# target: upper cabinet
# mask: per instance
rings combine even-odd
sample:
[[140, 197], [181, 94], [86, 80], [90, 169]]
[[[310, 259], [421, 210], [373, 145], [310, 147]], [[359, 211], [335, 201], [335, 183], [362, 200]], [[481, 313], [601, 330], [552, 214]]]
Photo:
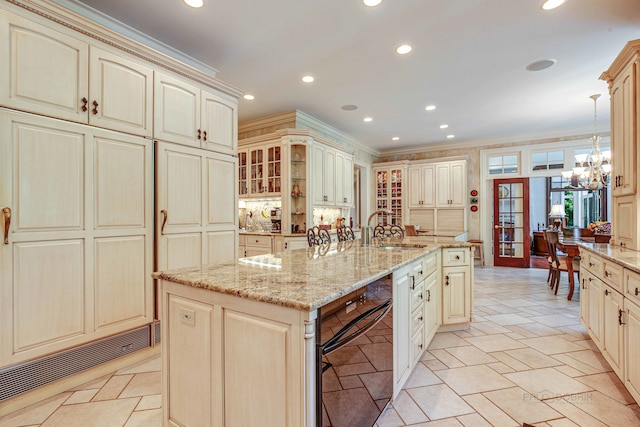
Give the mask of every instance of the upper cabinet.
[[612, 163], [611, 185], [612, 193], [612, 235], [611, 244], [623, 246], [635, 250], [640, 250], [640, 229], [636, 225], [640, 219], [640, 212], [638, 208], [638, 200], [640, 196], [637, 192], [640, 176], [637, 172], [640, 152], [637, 147], [640, 140], [640, 66], [640, 40], [635, 40], [627, 43], [607, 71], [602, 74], [600, 78], [608, 82], [611, 100], [611, 133]]
[[335, 170], [336, 180], [336, 205], [339, 206], [349, 207], [353, 206], [353, 156], [349, 154], [338, 151], [336, 153], [336, 166]]
[[420, 165], [410, 166], [408, 171], [409, 185], [408, 208], [431, 208], [435, 206], [435, 164], [429, 164], [427, 165]]
[[239, 187], [239, 195], [249, 197], [276, 197], [281, 195], [282, 187], [282, 149], [279, 142], [266, 145], [253, 146], [249, 148], [242, 148], [238, 151], [239, 163], [238, 173]]
[[391, 211], [391, 215], [379, 215], [381, 225], [403, 225], [403, 197], [404, 175], [406, 168], [406, 164], [400, 164], [391, 166], [378, 166], [374, 167], [374, 178], [376, 181], [376, 188], [375, 201], [377, 210], [386, 210]]
[[196, 147], [229, 154], [235, 154], [237, 149], [237, 112], [236, 103], [220, 95], [209, 92], [178, 78], [161, 73], [156, 71], [154, 82], [154, 138], [189, 146]]
[[103, 50], [72, 37], [4, 11], [0, 11], [0, 34], [3, 41], [0, 45], [0, 69], [7, 78], [0, 83], [0, 105], [12, 108], [138, 135], [152, 136], [153, 71], [140, 63]]
[[436, 164], [436, 207], [464, 207], [466, 198], [466, 161], [453, 161]]
[[335, 205], [336, 187], [336, 150], [319, 144], [314, 144], [312, 148], [312, 175], [314, 179], [312, 183], [313, 203], [321, 206], [326, 205], [328, 206]]

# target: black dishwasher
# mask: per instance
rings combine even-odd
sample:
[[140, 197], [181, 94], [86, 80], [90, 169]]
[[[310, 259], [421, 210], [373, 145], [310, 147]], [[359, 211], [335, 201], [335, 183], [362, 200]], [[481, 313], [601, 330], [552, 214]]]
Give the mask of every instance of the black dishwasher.
[[317, 426], [347, 427], [372, 427], [391, 399], [393, 392], [393, 356], [392, 289], [391, 276], [378, 280], [331, 307], [322, 307], [319, 311], [319, 320], [317, 324], [317, 349], [316, 353], [317, 399], [316, 412]]

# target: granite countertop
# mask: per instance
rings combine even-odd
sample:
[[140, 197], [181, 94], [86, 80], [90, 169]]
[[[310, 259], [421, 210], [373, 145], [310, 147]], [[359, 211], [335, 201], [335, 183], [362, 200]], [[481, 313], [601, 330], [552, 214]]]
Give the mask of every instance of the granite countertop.
[[582, 248], [586, 249], [599, 255], [606, 259], [608, 259], [636, 272], [640, 274], [640, 252], [617, 246], [613, 246], [608, 244], [579, 242], [578, 245]]
[[388, 249], [371, 246], [364, 248], [359, 240], [297, 250], [285, 251], [281, 254], [260, 255], [222, 264], [200, 266], [153, 273], [155, 278], [250, 299], [294, 308], [307, 311], [312, 311], [375, 280], [380, 278], [428, 253], [443, 247], [468, 247], [469, 244], [462, 242], [448, 242], [437, 244], [419, 237], [407, 237], [402, 239], [387, 239], [384, 245], [415, 246], [411, 249]]

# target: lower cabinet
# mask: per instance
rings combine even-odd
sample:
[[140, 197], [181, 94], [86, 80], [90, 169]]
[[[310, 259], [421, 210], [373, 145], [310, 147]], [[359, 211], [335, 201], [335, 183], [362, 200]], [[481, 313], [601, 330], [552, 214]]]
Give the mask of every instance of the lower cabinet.
[[604, 284], [598, 279], [592, 276], [587, 278], [588, 306], [588, 324], [587, 331], [594, 342], [598, 347], [602, 347], [602, 341], [603, 299]]
[[248, 257], [257, 255], [261, 255], [268, 254], [272, 253], [272, 237], [269, 235], [245, 235], [245, 256]]
[[609, 363], [616, 374], [620, 377], [622, 376], [624, 357], [623, 345], [624, 341], [623, 336], [623, 296], [619, 293], [611, 289], [608, 285], [604, 285], [603, 297], [603, 323], [602, 352], [605, 358]]
[[411, 309], [411, 271], [412, 265], [400, 268], [393, 273], [393, 298], [394, 352], [394, 397], [398, 393], [408, 378], [411, 372]]
[[442, 248], [442, 324], [446, 325], [469, 322], [471, 319], [471, 295], [472, 271], [470, 266], [471, 254], [470, 248]]
[[640, 403], [640, 363], [638, 363], [638, 356], [640, 353], [640, 305], [630, 301], [629, 297], [624, 299], [624, 310], [626, 314], [625, 318], [624, 349], [624, 358], [625, 362], [624, 367], [624, 384], [636, 401]]

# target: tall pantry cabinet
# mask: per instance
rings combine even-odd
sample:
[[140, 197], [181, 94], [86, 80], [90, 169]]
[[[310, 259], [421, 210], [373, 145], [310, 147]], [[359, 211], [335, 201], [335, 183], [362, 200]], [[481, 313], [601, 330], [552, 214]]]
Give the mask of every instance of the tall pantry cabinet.
[[24, 7], [19, 0], [0, 3], [0, 233], [0, 368], [34, 360], [151, 324], [155, 315], [154, 290], [151, 274], [156, 270], [235, 259], [237, 243], [237, 91], [205, 73], [167, 57], [44, 0], [34, 0]]

